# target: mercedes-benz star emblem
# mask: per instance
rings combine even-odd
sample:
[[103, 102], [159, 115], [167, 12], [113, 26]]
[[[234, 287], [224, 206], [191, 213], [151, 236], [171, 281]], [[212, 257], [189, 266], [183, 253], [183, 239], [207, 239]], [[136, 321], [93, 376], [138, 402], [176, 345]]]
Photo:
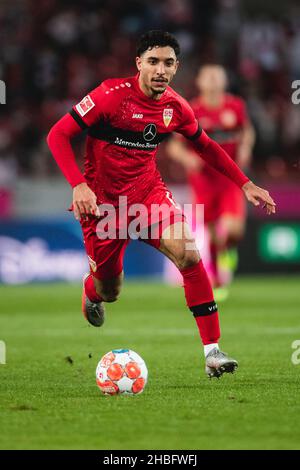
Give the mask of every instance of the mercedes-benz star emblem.
[[143, 134], [144, 140], [148, 142], [153, 140], [155, 137], [157, 133], [156, 125], [152, 123], [150, 124], [148, 124], [144, 129]]

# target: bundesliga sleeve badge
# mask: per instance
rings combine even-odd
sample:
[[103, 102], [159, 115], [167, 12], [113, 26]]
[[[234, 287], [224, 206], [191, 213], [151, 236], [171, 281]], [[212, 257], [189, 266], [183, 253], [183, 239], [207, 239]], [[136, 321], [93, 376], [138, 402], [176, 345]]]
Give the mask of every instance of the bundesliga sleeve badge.
[[80, 115], [82, 117], [90, 111], [95, 105], [95, 104], [90, 96], [91, 95], [88, 95], [84, 97], [81, 102], [76, 105], [76, 109]]
[[167, 108], [163, 110], [163, 121], [166, 127], [168, 127], [172, 119], [173, 115], [173, 109]]

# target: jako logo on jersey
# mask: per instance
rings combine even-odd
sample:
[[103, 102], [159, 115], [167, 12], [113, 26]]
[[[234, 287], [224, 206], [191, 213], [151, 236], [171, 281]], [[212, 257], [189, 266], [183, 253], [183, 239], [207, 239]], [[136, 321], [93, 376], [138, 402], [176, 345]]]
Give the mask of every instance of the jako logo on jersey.
[[90, 96], [91, 95], [88, 95], [84, 97], [81, 102], [76, 105], [76, 109], [80, 115], [82, 117], [90, 111], [95, 105], [95, 104]]
[[143, 137], [146, 142], [150, 142], [151, 141], [156, 137], [157, 132], [156, 125], [152, 123], [150, 124], [148, 124], [144, 129], [143, 133]]
[[173, 109], [167, 108], [163, 110], [163, 120], [166, 127], [168, 127], [172, 119], [173, 115]]
[[134, 113], [132, 116], [133, 119], [143, 119], [143, 114], [140, 114]]

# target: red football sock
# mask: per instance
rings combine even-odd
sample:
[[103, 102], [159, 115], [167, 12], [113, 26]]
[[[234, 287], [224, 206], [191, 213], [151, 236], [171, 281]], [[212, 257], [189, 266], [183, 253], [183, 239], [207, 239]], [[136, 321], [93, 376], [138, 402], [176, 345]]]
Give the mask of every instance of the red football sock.
[[93, 279], [93, 277], [90, 273], [89, 276], [85, 279], [84, 283], [84, 287], [86, 295], [91, 302], [95, 302], [96, 303], [101, 301], [102, 299], [97, 293], [95, 287]]
[[213, 297], [213, 294], [211, 285], [204, 267], [201, 260], [196, 265], [180, 270], [183, 277], [184, 283], [185, 295], [188, 307], [192, 311], [196, 321], [202, 341], [204, 345], [215, 343], [217, 343], [220, 337], [220, 331], [217, 307]]

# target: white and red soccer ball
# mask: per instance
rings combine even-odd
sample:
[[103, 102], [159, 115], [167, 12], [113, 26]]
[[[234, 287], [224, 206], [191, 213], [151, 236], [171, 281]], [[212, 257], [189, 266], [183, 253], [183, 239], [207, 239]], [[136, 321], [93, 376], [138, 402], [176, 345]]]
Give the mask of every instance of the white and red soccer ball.
[[138, 354], [131, 350], [127, 349], [117, 349], [109, 352], [102, 357], [97, 366], [96, 373], [96, 382], [101, 391], [105, 394], [113, 395], [118, 394], [139, 394], [143, 392], [147, 382], [148, 373], [146, 365], [143, 359]]

